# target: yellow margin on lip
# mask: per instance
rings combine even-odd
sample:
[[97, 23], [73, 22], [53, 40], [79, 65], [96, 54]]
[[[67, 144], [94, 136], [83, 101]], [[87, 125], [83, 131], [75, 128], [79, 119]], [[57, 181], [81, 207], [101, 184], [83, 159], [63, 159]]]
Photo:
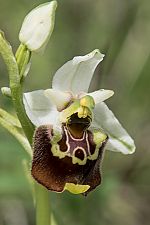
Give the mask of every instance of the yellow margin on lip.
[[71, 183], [66, 183], [64, 189], [64, 190], [68, 190], [70, 192], [74, 194], [80, 194], [85, 192], [91, 187], [88, 185], [83, 185]]

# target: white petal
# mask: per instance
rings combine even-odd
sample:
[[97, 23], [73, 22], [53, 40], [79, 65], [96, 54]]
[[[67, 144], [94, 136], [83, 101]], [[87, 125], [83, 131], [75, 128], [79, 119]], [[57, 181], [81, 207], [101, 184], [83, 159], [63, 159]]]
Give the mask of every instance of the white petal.
[[29, 50], [34, 51], [39, 51], [41, 48], [42, 47], [46, 45], [51, 34], [53, 30], [54, 24], [55, 11], [57, 6], [57, 2], [56, 1], [53, 1], [40, 5], [31, 11], [25, 18], [22, 25], [19, 35], [19, 39], [21, 43], [25, 44], [28, 48]]
[[23, 100], [25, 107], [26, 112], [29, 118], [32, 122], [33, 124], [37, 126], [49, 124], [56, 124], [57, 122], [58, 116], [58, 112], [56, 108], [44, 94], [44, 90], [37, 90], [39, 91], [35, 91], [27, 93], [24, 94]]
[[94, 111], [94, 121], [93, 126], [97, 126], [102, 128], [106, 133], [109, 137], [109, 140], [106, 146], [106, 149], [114, 151], [121, 152], [124, 154], [131, 154], [135, 151], [135, 147], [133, 139], [132, 139], [126, 131], [121, 125], [112, 112], [107, 106], [104, 102], [103, 102], [96, 105]]
[[112, 90], [108, 90], [100, 89], [100, 90], [90, 93], [87, 94], [90, 95], [92, 97], [93, 97], [95, 104], [97, 104], [104, 101], [112, 96], [113, 96], [114, 92]]
[[63, 92], [58, 90], [52, 89], [48, 89], [44, 91], [44, 93], [51, 101], [55, 106], [56, 104], [57, 109], [59, 110], [57, 111], [62, 111], [68, 104], [71, 100], [73, 96], [72, 95], [71, 93], [67, 92]]
[[104, 55], [99, 52], [97, 49], [84, 56], [78, 56], [73, 58], [73, 60], [69, 61], [62, 66], [56, 73], [53, 79], [52, 86], [55, 90], [56, 89], [63, 91], [71, 91], [75, 94], [77, 94], [80, 92], [88, 92], [88, 89], [94, 72], [97, 66], [103, 59]]

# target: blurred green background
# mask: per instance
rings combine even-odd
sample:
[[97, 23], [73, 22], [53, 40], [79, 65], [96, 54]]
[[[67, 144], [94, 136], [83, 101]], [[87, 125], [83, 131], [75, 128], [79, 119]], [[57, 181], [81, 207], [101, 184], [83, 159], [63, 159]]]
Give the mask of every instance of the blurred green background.
[[[29, 91], [37, 89], [45, 89], [50, 87], [52, 78], [56, 70], [65, 62], [77, 55], [84, 55], [96, 48], [100, 49], [102, 53], [106, 54], [104, 60], [96, 70], [90, 90], [101, 88], [113, 89], [115, 93], [114, 97], [107, 101], [108, 104], [125, 127], [134, 139], [137, 147], [136, 154], [125, 156], [119, 153], [106, 152], [103, 164], [103, 181], [101, 186], [99, 187], [86, 198], [79, 195], [72, 195], [68, 193], [58, 194], [50, 193], [53, 204], [52, 207], [58, 225], [105, 225], [109, 224], [114, 225], [150, 225], [150, 215], [150, 125], [149, 121], [150, 109], [150, 0], [81, 0], [58, 0], [55, 28], [47, 48], [43, 55], [33, 55], [32, 67], [25, 84], [25, 91]], [[31, 225], [35, 224], [35, 215], [31, 193], [22, 165], [22, 161], [26, 156], [21, 147], [13, 137], [0, 127], [0, 225]], [[0, 27], [5, 33], [7, 39], [12, 44], [14, 53], [19, 45], [18, 36], [19, 30], [24, 17], [34, 7], [43, 2], [38, 0], [0, 0]], [[4, 64], [0, 57], [0, 87], [4, 86], [8, 86], [8, 75]], [[0, 106], [10, 112], [13, 112], [11, 101], [0, 94]]]

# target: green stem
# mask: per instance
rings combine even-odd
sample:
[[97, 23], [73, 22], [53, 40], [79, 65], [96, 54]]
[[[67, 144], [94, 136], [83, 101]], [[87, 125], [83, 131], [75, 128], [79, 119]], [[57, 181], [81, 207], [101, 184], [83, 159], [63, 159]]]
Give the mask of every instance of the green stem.
[[49, 225], [51, 224], [50, 215], [50, 205], [49, 194], [48, 190], [47, 190], [43, 187], [40, 185], [36, 183], [35, 182], [35, 187], [36, 203], [36, 225]]
[[51, 225], [57, 225], [57, 223], [53, 214], [51, 214], [51, 219], [50, 217], [51, 221]]

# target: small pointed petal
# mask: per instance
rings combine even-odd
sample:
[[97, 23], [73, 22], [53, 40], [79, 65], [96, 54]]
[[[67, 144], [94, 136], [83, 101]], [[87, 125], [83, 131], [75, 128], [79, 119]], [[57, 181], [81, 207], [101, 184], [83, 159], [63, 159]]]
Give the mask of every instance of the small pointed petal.
[[72, 98], [72, 94], [68, 92], [63, 92], [58, 90], [52, 89], [48, 89], [44, 91], [44, 93], [50, 100], [55, 106], [56, 104], [56, 106], [59, 112], [60, 111], [61, 111], [68, 105]]
[[23, 97], [23, 100], [26, 112], [29, 118], [35, 126], [38, 126], [46, 124], [56, 124], [57, 122], [58, 112], [56, 108], [52, 103], [44, 94], [44, 90], [37, 90], [39, 91], [28, 92], [30, 93], [25, 93]]
[[106, 149], [113, 151], [121, 152], [124, 154], [130, 154], [134, 153], [135, 149], [135, 145], [133, 140], [129, 135], [127, 132], [121, 125], [117, 119], [112, 112], [107, 106], [104, 102], [103, 102], [96, 105], [94, 111], [94, 117], [93, 126], [101, 127], [109, 137], [108, 142], [106, 145]]
[[100, 90], [92, 92], [93, 93], [88, 93], [88, 96], [89, 94], [92, 98], [93, 97], [95, 104], [97, 104], [106, 100], [112, 96], [113, 96], [114, 92], [112, 90], [108, 90], [100, 89]]
[[84, 56], [78, 56], [73, 58], [73, 60], [69, 61], [62, 66], [56, 73], [54, 76], [52, 86], [55, 90], [56, 89], [63, 91], [71, 91], [75, 94], [77, 94], [80, 92], [88, 92], [89, 86], [95, 70], [97, 66], [103, 59], [104, 55], [100, 53], [98, 49], [97, 49]]

